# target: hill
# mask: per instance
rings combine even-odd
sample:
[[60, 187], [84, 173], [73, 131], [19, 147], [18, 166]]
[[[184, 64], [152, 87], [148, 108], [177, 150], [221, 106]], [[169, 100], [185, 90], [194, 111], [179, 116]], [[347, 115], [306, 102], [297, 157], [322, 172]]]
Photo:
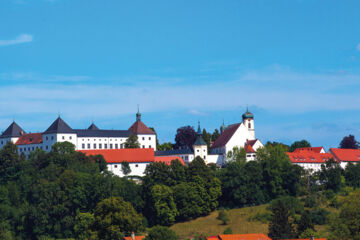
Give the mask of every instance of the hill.
[[189, 237], [197, 234], [202, 233], [208, 236], [218, 235], [219, 233], [223, 233], [226, 228], [230, 227], [234, 233], [262, 233], [267, 234], [268, 230], [268, 224], [256, 221], [256, 222], [249, 221], [249, 218], [254, 216], [259, 213], [264, 213], [267, 205], [259, 205], [261, 206], [248, 207], [237, 209], [233, 209], [228, 211], [230, 220], [228, 225], [222, 225], [221, 221], [217, 219], [218, 211], [213, 211], [210, 215], [203, 217], [198, 218], [187, 222], [177, 223], [170, 228], [175, 231], [181, 238], [181, 239], [185, 239]]

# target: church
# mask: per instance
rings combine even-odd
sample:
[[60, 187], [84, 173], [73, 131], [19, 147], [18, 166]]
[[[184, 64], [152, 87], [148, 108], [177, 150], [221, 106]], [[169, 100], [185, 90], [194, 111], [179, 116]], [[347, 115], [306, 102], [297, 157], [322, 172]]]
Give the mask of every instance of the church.
[[0, 136], [0, 149], [9, 141], [15, 143], [18, 147], [20, 155], [22, 152], [26, 155], [37, 149], [41, 149], [45, 151], [50, 151], [53, 144], [66, 141], [74, 144], [76, 150], [114, 149], [120, 149], [124, 148], [125, 142], [131, 134], [136, 135], [141, 148], [151, 148], [156, 150], [156, 134], [141, 121], [141, 113], [138, 111], [136, 115], [136, 120], [128, 130], [108, 130], [100, 129], [93, 123], [86, 129], [73, 129], [59, 116], [44, 132], [34, 133], [26, 133], [14, 120], [10, 125]]
[[220, 128], [221, 132], [220, 136], [216, 140], [210, 147], [209, 152], [207, 146], [207, 145], [202, 136], [202, 133], [199, 122], [196, 141], [194, 143], [192, 149], [188, 148], [163, 151], [154, 152], [156, 156], [180, 156], [186, 164], [190, 163], [195, 157], [200, 156], [207, 164], [212, 163], [219, 165], [224, 165], [228, 161], [227, 154], [235, 148], [244, 148], [246, 152], [246, 161], [255, 160], [257, 149], [264, 146], [259, 139], [256, 139], [255, 135], [254, 116], [248, 109], [242, 116], [242, 122], [237, 123], [225, 126], [224, 122]]

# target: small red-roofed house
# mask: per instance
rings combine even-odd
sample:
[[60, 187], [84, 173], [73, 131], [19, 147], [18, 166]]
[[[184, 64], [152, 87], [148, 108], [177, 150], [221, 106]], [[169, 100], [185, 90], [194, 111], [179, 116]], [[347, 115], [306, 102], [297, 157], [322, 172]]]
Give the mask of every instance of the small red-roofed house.
[[321, 165], [326, 163], [326, 161], [327, 161], [334, 158], [332, 154], [330, 153], [326, 153], [324, 152], [322, 147], [316, 147], [314, 148], [299, 148], [297, 149], [293, 152], [287, 152], [287, 154], [291, 162], [302, 167], [306, 170], [310, 170], [314, 172], [322, 170], [321, 169]]
[[264, 234], [227, 234], [225, 235], [219, 235], [215, 237], [208, 237], [207, 240], [271, 240], [271, 238], [270, 238]]
[[346, 167], [348, 163], [356, 163], [360, 162], [360, 150], [358, 149], [346, 149], [334, 148], [330, 148], [330, 153], [334, 156], [334, 160], [338, 161], [339, 162], [341, 167], [344, 168]]

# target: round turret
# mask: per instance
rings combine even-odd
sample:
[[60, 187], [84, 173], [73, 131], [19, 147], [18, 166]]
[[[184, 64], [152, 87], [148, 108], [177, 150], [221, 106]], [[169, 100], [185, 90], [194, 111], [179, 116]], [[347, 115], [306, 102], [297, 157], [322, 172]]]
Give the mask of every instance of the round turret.
[[248, 119], [253, 119], [254, 117], [254, 115], [250, 112], [248, 110], [247, 108], [247, 110], [242, 116], [243, 120]]

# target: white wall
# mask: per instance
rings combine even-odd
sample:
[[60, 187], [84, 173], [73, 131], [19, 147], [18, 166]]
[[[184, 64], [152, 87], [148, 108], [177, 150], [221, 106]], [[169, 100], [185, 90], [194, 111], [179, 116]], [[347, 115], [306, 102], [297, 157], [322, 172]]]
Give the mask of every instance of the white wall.
[[199, 146], [193, 146], [194, 152], [194, 158], [197, 158], [195, 157], [200, 156], [207, 164], [207, 154], [208, 156], [207, 149], [207, 145], [203, 145]]
[[[116, 138], [96, 137], [79, 137], [77, 140], [77, 150], [87, 150], [92, 149], [90, 150], [96, 149], [100, 149], [100, 143], [101, 145], [101, 149], [118, 149], [123, 148], [127, 138], [123, 137], [124, 138]], [[94, 148], [94, 143], [96, 146], [96, 148]]]
[[255, 140], [254, 135], [253, 133], [249, 132], [247, 127], [242, 123], [241, 124], [226, 145], [226, 154], [230, 151], [232, 151], [234, 147], [243, 148], [245, 147], [245, 144], [247, 140]]
[[[146, 166], [150, 164], [150, 162], [145, 162], [147, 163], [129, 163], [129, 164], [131, 171], [128, 175], [129, 176], [144, 176], [144, 172], [146, 168]], [[125, 176], [121, 170], [121, 163], [108, 163], [107, 165], [107, 169], [116, 175], [120, 177], [124, 177]]]
[[150, 134], [143, 134], [145, 135], [140, 134], [136, 136], [138, 137], [138, 141], [140, 144], [140, 148], [153, 148], [155, 152], [156, 150], [156, 135]]

